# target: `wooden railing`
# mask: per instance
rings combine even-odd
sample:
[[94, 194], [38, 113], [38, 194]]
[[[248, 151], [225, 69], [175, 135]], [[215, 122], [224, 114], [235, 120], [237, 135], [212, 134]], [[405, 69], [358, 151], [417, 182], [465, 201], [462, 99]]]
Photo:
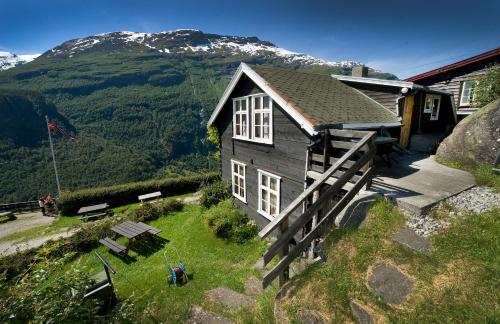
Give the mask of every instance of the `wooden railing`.
[[[263, 255], [264, 265], [268, 264], [277, 254], [280, 258], [278, 264], [263, 277], [263, 286], [267, 287], [278, 275], [280, 286], [288, 279], [288, 268], [291, 262], [310, 246], [311, 242], [325, 233], [334, 221], [336, 216], [340, 213], [362, 187], [371, 181], [372, 173], [371, 165], [376, 149], [374, 141], [375, 132], [340, 130], [325, 130], [323, 137], [323, 156], [317, 156], [323, 163], [320, 168], [316, 168], [314, 182], [309, 186], [271, 222], [258, 233], [261, 238], [265, 238], [276, 230], [280, 230], [277, 238]], [[289, 243], [319, 211], [325, 208], [329, 210], [322, 212], [322, 216], [305, 236], [290, 250]], [[307, 206], [299, 217], [291, 223], [289, 217], [298, 207]], [[337, 196], [342, 189], [347, 190], [346, 194], [331, 206], [331, 200]], [[330, 157], [335, 150], [341, 152], [348, 150], [338, 158]], [[314, 152], [308, 152], [308, 156], [314, 159]], [[326, 189], [321, 190], [324, 184], [330, 185]], [[308, 162], [308, 172], [313, 164]], [[348, 188], [347, 183], [351, 184]]]
[[21, 212], [34, 211], [39, 208], [38, 207], [38, 202], [36, 201], [28, 201], [24, 202], [20, 202], [4, 204], [0, 204], [0, 212], [5, 212], [9, 211], [16, 212]]

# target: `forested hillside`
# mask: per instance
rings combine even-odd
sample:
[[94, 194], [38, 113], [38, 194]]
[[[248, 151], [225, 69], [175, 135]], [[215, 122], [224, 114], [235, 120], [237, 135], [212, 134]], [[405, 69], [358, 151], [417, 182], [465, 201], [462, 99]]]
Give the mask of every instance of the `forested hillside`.
[[[166, 174], [183, 174], [210, 168], [207, 156], [210, 148], [206, 141], [206, 122], [235, 70], [241, 61], [253, 64], [269, 64], [300, 69], [313, 69], [322, 73], [347, 74], [356, 62], [325, 62], [306, 55], [289, 52], [254, 37], [221, 36], [189, 30], [153, 34], [133, 33], [111, 33], [69, 41], [45, 53], [30, 63], [0, 72], [0, 88], [35, 91], [41, 94], [48, 110], [61, 114], [59, 120], [77, 133], [75, 142], [58, 138], [55, 143], [56, 156], [60, 170], [62, 187], [70, 190], [160, 177]], [[0, 164], [3, 176], [0, 181], [0, 203], [28, 199], [50, 191], [55, 193], [55, 184], [46, 134], [40, 127], [40, 114], [24, 113], [31, 96], [27, 92], [6, 103], [9, 91], [1, 91], [0, 111], [11, 111], [12, 121], [2, 124], [0, 143]], [[370, 70], [372, 76], [395, 78], [390, 74], [381, 74]]]

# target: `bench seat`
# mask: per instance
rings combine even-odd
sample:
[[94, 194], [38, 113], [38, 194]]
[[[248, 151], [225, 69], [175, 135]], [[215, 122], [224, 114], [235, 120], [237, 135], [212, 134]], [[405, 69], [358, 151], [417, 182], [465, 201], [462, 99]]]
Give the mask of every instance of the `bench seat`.
[[84, 216], [81, 216], [80, 219], [84, 221], [90, 220], [93, 219], [97, 219], [103, 217], [107, 215], [107, 213], [100, 213], [96, 214]]
[[98, 241], [107, 247], [114, 252], [119, 253], [126, 251], [126, 247], [120, 244], [108, 237], [105, 238]]
[[148, 233], [155, 235], [161, 232], [161, 230], [157, 228], [151, 226], [142, 222], [139, 222], [138, 225], [148, 230]]

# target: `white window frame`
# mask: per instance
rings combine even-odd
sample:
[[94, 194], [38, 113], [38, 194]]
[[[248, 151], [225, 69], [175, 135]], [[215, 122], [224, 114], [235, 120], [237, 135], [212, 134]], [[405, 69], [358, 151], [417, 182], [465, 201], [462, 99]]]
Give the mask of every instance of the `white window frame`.
[[[259, 93], [240, 97], [233, 98], [233, 138], [243, 140], [266, 144], [273, 144], [273, 100], [267, 93]], [[254, 129], [256, 115], [261, 114], [261, 123], [263, 123], [263, 117], [264, 113], [269, 113], [269, 138], [255, 137], [255, 127]], [[246, 115], [247, 125], [247, 132], [245, 136], [241, 135], [236, 135], [237, 133], [236, 114], [242, 115]], [[236, 102], [246, 100], [246, 113], [242, 113], [240, 109], [237, 113], [236, 108]], [[263, 109], [263, 97], [269, 97], [269, 109]], [[255, 100], [260, 100], [260, 109], [256, 110], [255, 107]], [[263, 134], [263, 130], [264, 126], [262, 124], [260, 133]]]
[[[263, 170], [258, 169], [258, 213], [268, 219], [272, 221], [275, 217], [279, 215], [280, 211], [280, 189], [281, 177]], [[268, 212], [264, 211], [262, 207], [262, 189], [263, 189], [271, 194], [276, 194], [276, 213], [277, 214], [273, 215]], [[268, 182], [269, 184], [270, 178], [274, 178], [276, 181], [276, 190], [272, 190], [269, 185], [269, 187], [262, 187], [262, 177], [263, 175], [269, 178]], [[268, 201], [268, 210], [270, 210], [270, 198]]]
[[[246, 203], [246, 195], [247, 191], [246, 186], [246, 164], [243, 163], [235, 160], [231, 160], [231, 173], [232, 191], [232, 195], [243, 202]], [[235, 186], [236, 188], [235, 180], [235, 176], [241, 180], [243, 181], [243, 186], [244, 194], [242, 197], [239, 193], [235, 193]], [[239, 172], [235, 174], [234, 168], [236, 164], [238, 167], [238, 172], [240, 167], [243, 167], [243, 174], [242, 176]]]
[[[466, 80], [461, 83], [460, 97], [459, 106], [462, 107], [467, 107], [471, 106], [471, 101], [475, 100], [474, 99], [474, 88], [476, 87], [477, 83], [477, 81], [473, 80]], [[471, 84], [471, 86], [469, 89], [469, 93], [468, 102], [465, 102], [463, 101], [464, 97], [464, 92], [466, 84]], [[472, 96], [471, 94], [472, 92]]]
[[[251, 110], [252, 120], [252, 140], [256, 142], [267, 144], [272, 144], [273, 140], [273, 109], [272, 98], [263, 92], [262, 94], [252, 95], [251, 98], [251, 106], [252, 112]], [[263, 138], [263, 132], [264, 128], [263, 117], [265, 113], [269, 114], [269, 138]], [[261, 123], [260, 128], [260, 138], [255, 133], [255, 126], [256, 115], [260, 115], [260, 119]], [[269, 99], [269, 107], [265, 110], [263, 106], [265, 96]], [[255, 108], [255, 103], [256, 99], [260, 101], [260, 108], [258, 109]]]
[[[239, 97], [233, 99], [233, 138], [240, 139], [246, 139], [246, 140], [250, 139], [250, 115], [249, 111], [250, 111], [249, 101], [248, 97]], [[242, 135], [243, 133], [243, 124], [241, 121], [241, 116], [245, 116], [246, 118], [246, 135]], [[240, 117], [240, 135], [237, 135], [237, 129], [236, 116], [239, 115]], [[241, 102], [245, 102], [246, 110], [247, 111], [242, 111], [241, 108]], [[237, 102], [240, 102], [240, 110], [236, 112], [236, 108]]]
[[[424, 108], [423, 112], [425, 113], [429, 113], [431, 114], [430, 119], [431, 121], [435, 121], [439, 119], [440, 106], [441, 100], [441, 95], [433, 94], [426, 94], [425, 100], [424, 103]], [[429, 108], [427, 105], [428, 99], [431, 99], [433, 104], [435, 99], [438, 99], [437, 110], [436, 108], [436, 113], [434, 116], [433, 111], [433, 106], [432, 104]]]

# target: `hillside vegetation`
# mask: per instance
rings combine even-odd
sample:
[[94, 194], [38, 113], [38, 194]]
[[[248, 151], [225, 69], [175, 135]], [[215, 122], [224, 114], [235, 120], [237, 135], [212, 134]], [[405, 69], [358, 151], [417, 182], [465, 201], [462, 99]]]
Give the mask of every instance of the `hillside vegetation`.
[[[193, 171], [206, 170], [217, 166], [206, 158], [211, 148], [206, 141], [206, 123], [218, 100], [240, 62], [255, 64], [269, 64], [326, 73], [348, 74], [353, 64], [335, 66], [317, 63], [309, 56], [287, 56], [268, 50], [275, 48], [273, 44], [253, 38], [211, 35], [196, 31], [179, 31], [168, 33], [148, 34], [152, 41], [148, 44], [135, 33], [113, 33], [69, 41], [49, 51], [30, 63], [0, 72], [0, 88], [36, 91], [76, 129], [78, 139], [74, 142], [56, 141], [55, 148], [60, 170], [62, 187], [70, 190], [135, 181]], [[20, 142], [2, 141], [2, 153], [0, 164], [4, 173], [10, 175], [0, 180], [0, 203], [33, 198], [40, 194], [56, 190], [51, 168], [48, 144], [40, 132], [37, 136], [25, 135], [29, 140]], [[5, 125], [4, 132], [20, 137], [31, 132], [17, 125], [27, 125], [33, 121], [16, 117], [16, 123]], [[372, 69], [371, 76], [394, 78], [391, 74], [376, 73]], [[205, 50], [205, 44], [213, 44], [213, 49]], [[236, 44], [243, 49], [252, 48], [248, 51], [235, 49]], [[264, 50], [253, 51], [257, 45]], [[17, 103], [12, 109], [21, 109]]]

